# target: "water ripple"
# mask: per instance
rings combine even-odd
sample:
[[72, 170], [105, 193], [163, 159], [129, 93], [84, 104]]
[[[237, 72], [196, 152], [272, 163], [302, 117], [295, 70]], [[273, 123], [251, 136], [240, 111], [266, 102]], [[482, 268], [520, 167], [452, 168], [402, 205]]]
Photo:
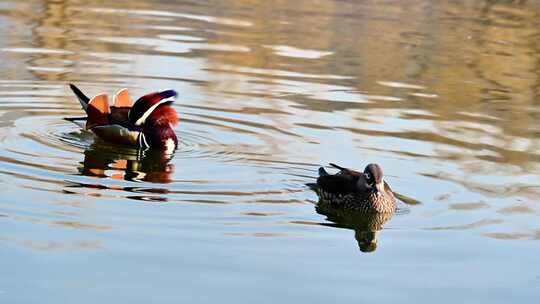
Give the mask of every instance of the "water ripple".
[[[485, 300], [472, 290], [496, 285], [496, 298], [505, 299], [503, 292], [530, 296], [530, 271], [523, 270], [537, 258], [540, 169], [540, 130], [538, 54], [538, 5], [528, 1], [433, 2], [337, 1], [287, 1], [247, 3], [240, 1], [131, 1], [88, 3], [81, 1], [1, 1], [0, 24], [4, 30], [0, 42], [0, 222], [0, 242], [7, 257], [1, 267], [25, 282], [0, 281], [0, 297], [8, 302], [59, 302], [42, 296], [61, 288], [69, 299], [90, 298], [109, 303], [94, 286], [115, 286], [115, 294], [139, 296], [140, 285], [117, 274], [130, 274], [132, 269], [163, 279], [162, 290], [146, 289], [159, 302], [167, 302], [162, 291], [175, 289], [165, 282], [187, 282], [192, 297], [214, 289], [219, 296], [241, 285], [247, 300], [258, 299], [261, 286], [277, 286], [298, 299], [336, 300], [387, 301], [385, 290], [371, 286], [399, 286], [405, 280], [411, 285], [406, 289], [434, 301], [425, 286], [454, 296], [456, 287], [478, 302]], [[62, 118], [84, 114], [66, 85], [74, 82], [90, 95], [128, 87], [134, 97], [168, 87], [180, 92], [174, 106], [180, 116], [178, 150], [171, 156], [105, 143]], [[304, 185], [316, 180], [318, 167], [331, 162], [361, 170], [368, 163], [379, 163], [400, 201], [397, 215], [364, 223], [364, 217], [315, 207], [317, 196]], [[99, 263], [110, 270], [98, 274], [84, 251], [101, 251]], [[323, 287], [332, 276], [338, 288], [327, 297]], [[86, 276], [75, 276], [65, 269], [81, 269]], [[422, 280], [410, 279], [411, 268], [418, 272]], [[493, 269], [504, 270], [506, 277], [497, 281], [498, 274]], [[437, 280], [443, 270], [449, 281]], [[56, 280], [45, 280], [53, 269]], [[424, 268], [426, 257], [434, 267]], [[33, 286], [30, 294], [20, 286]]]

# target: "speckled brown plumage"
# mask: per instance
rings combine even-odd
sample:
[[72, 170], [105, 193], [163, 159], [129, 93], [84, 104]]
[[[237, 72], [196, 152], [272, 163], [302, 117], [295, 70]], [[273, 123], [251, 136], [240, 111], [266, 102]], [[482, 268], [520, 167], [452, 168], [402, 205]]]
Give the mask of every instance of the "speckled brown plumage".
[[368, 213], [391, 213], [395, 211], [396, 207], [396, 200], [394, 195], [388, 184], [383, 179], [383, 175], [382, 170], [378, 164], [369, 164], [365, 169], [363, 173], [331, 164], [334, 167], [340, 170], [337, 174], [332, 175], [327, 173], [325, 169], [321, 167], [319, 170], [319, 177], [316, 184], [308, 184], [312, 189], [316, 191], [322, 201], [329, 203], [332, 207], [337, 208]]

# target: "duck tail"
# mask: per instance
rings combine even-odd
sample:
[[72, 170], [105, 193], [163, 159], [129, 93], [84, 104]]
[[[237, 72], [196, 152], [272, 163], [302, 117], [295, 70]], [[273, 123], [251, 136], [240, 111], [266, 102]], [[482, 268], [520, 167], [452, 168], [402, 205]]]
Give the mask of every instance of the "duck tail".
[[321, 166], [318, 170], [319, 177], [320, 176], [326, 176], [330, 174], [322, 167]]
[[85, 95], [80, 89], [73, 84], [69, 84], [70, 89], [71, 89], [78, 99], [81, 105], [85, 112], [87, 112], [88, 108], [88, 104], [90, 100], [90, 98]]
[[87, 117], [72, 117], [70, 118], [64, 118], [64, 120], [71, 122], [84, 129], [86, 124]]
[[349, 169], [340, 166], [333, 163], [329, 163], [329, 165], [340, 170], [347, 170]]
[[312, 190], [316, 192], [318, 191], [319, 187], [317, 183], [306, 183], [306, 186], [310, 188]]

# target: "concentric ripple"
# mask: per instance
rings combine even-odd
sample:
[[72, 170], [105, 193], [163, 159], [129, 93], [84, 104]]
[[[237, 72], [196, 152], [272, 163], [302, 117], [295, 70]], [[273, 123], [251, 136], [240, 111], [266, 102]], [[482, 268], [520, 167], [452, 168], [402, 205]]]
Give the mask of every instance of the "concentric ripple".
[[[3, 140], [2, 161], [8, 164], [2, 172], [24, 179], [40, 180], [39, 184], [32, 187], [37, 191], [51, 189], [49, 183], [66, 185], [59, 192], [81, 195], [88, 195], [98, 190], [101, 197], [122, 197], [161, 202], [187, 201], [228, 203], [232, 200], [237, 202], [259, 200], [277, 202], [289, 202], [294, 199], [287, 194], [304, 191], [302, 182], [289, 174], [291, 170], [285, 166], [262, 166], [256, 159], [268, 159], [269, 155], [265, 153], [265, 141], [271, 137], [271, 133], [285, 133], [275, 127], [258, 122], [243, 121], [230, 116], [245, 114], [233, 112], [221, 114], [217, 111], [203, 110], [183, 105], [181, 100], [177, 106], [183, 120], [177, 131], [180, 146], [171, 158], [152, 151], [143, 152], [127, 147], [117, 146], [95, 138], [91, 132], [82, 130], [62, 118], [82, 115], [74, 97], [62, 95], [70, 92], [62, 83], [42, 88], [35, 88], [30, 98], [39, 99], [39, 110], [29, 109], [23, 116], [4, 121], [13, 126]], [[12, 91], [1, 106], [4, 116], [10, 118], [10, 113], [19, 113], [19, 104], [9, 98], [23, 99], [23, 91], [33, 84], [16, 83], [19, 91]], [[56, 102], [44, 98], [57, 93]], [[37, 103], [29, 102], [22, 104], [35, 107]], [[88, 85], [90, 91], [99, 85]], [[253, 175], [249, 180], [244, 179], [245, 175]]]

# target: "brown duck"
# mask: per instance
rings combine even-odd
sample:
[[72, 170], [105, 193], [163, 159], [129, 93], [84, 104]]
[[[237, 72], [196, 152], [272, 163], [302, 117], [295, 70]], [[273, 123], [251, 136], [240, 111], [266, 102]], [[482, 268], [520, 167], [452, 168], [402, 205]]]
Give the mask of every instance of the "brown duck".
[[319, 176], [316, 183], [308, 184], [318, 195], [321, 200], [335, 208], [351, 210], [369, 213], [391, 213], [395, 211], [396, 207], [396, 199], [388, 184], [383, 179], [383, 172], [381, 168], [378, 164], [370, 164], [366, 166], [363, 173], [336, 165], [331, 163], [331, 166], [340, 170], [339, 172], [333, 175], [329, 174], [323, 167], [319, 168]]

